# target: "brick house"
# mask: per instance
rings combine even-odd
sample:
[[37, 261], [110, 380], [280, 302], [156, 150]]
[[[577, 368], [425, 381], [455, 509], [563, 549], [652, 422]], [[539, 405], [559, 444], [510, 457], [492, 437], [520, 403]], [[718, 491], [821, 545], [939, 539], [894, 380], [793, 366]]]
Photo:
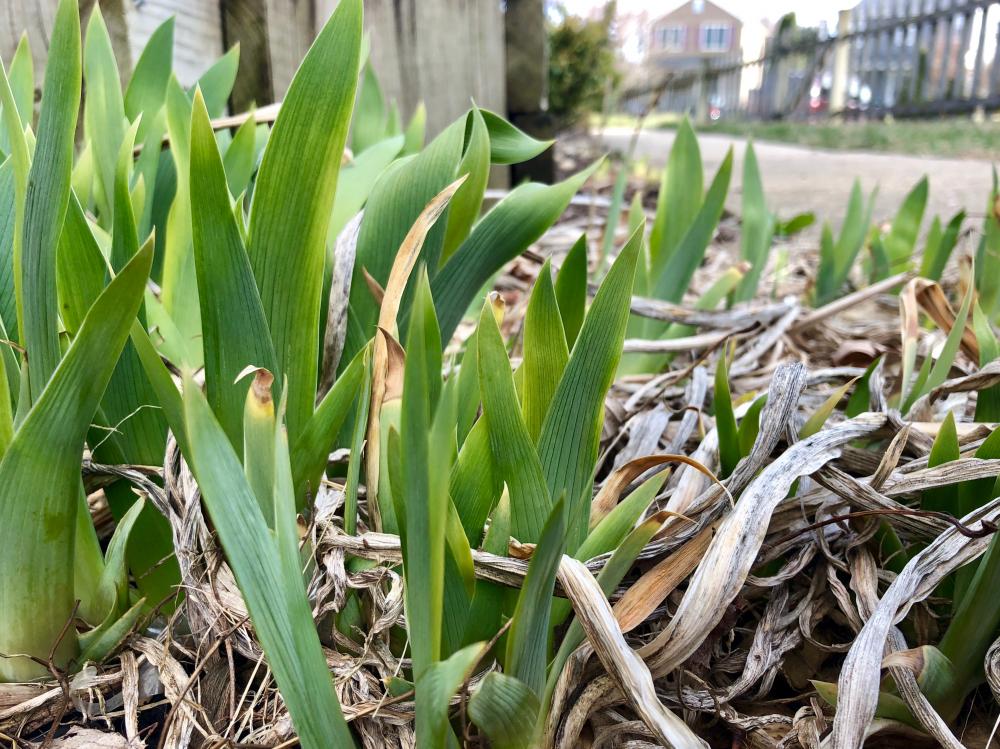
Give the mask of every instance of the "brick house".
[[738, 18], [709, 0], [689, 0], [677, 8], [653, 21], [646, 49], [648, 65], [653, 68], [680, 70], [700, 67], [706, 60], [729, 59], [739, 54], [742, 23]]

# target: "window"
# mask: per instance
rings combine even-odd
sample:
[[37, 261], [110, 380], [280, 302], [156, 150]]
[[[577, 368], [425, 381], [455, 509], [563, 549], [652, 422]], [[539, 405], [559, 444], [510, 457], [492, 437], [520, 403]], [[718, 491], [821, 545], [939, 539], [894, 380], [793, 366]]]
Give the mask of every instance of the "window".
[[702, 24], [700, 28], [700, 50], [707, 52], [712, 52], [727, 51], [729, 47], [730, 33], [731, 30], [729, 24]]
[[657, 29], [657, 37], [658, 47], [663, 50], [671, 52], [678, 52], [683, 51], [685, 46], [686, 30], [684, 26], [664, 26]]
[[704, 9], [704, 0], [692, 0], [692, 9], [693, 13], [697, 14], [701, 14]]

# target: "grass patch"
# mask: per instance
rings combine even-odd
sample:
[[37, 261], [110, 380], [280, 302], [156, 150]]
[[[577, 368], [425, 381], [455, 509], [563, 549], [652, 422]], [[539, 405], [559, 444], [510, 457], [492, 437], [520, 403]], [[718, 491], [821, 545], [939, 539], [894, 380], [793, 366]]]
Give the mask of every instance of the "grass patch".
[[[700, 127], [702, 134], [722, 134], [750, 137], [762, 141], [775, 141], [811, 147], [838, 150], [866, 150], [917, 155], [932, 155], [944, 157], [984, 158], [996, 153], [1000, 145], [1000, 122], [990, 121], [979, 123], [967, 118], [945, 118], [928, 121], [884, 121], [833, 123], [721, 121]], [[670, 130], [674, 125], [668, 121], [653, 126]]]

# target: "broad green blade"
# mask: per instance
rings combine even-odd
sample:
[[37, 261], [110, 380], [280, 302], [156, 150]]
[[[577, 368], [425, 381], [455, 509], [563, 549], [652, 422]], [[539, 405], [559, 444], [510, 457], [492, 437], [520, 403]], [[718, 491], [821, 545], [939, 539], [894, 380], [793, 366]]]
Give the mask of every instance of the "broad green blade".
[[246, 191], [252, 177], [257, 157], [257, 132], [258, 126], [252, 115], [239, 127], [225, 151], [223, 162], [229, 191], [232, 196], [238, 196]]
[[[477, 547], [482, 538], [484, 525], [491, 510], [501, 495], [503, 481], [494, 460], [490, 442], [490, 429], [486, 419], [480, 418], [473, 426], [463, 444], [450, 477], [450, 493], [470, 543]], [[477, 353], [472, 351], [468, 366], [477, 367]], [[481, 386], [477, 378], [477, 387]]]
[[943, 270], [943, 265], [937, 272], [937, 276], [932, 279], [930, 274], [934, 272], [934, 267], [937, 263], [936, 254], [941, 242], [943, 232], [939, 216], [935, 216], [932, 221], [927, 233], [923, 255], [920, 268], [920, 275], [925, 278], [929, 278], [936, 281], [940, 279], [940, 271]]
[[632, 529], [649, 506], [669, 476], [669, 472], [663, 470], [645, 481], [625, 499], [620, 502], [591, 530], [583, 544], [574, 553], [574, 558], [584, 561], [613, 550], [620, 544]]
[[93, 150], [97, 188], [97, 204], [101, 212], [102, 225], [107, 229], [113, 211], [115, 174], [119, 151], [125, 135], [125, 109], [120, 83], [119, 72], [110, 37], [99, 5], [95, 5], [87, 25], [86, 36], [83, 52], [83, 72], [85, 83], [84, 130]]
[[500, 116], [488, 110], [480, 109], [481, 113], [489, 134], [490, 148], [490, 161], [495, 164], [515, 164], [530, 160], [550, 147], [555, 142], [551, 140], [538, 140], [528, 135]]
[[354, 215], [362, 209], [381, 175], [399, 154], [404, 144], [403, 136], [396, 136], [383, 140], [367, 149], [342, 168], [338, 183], [329, 232], [332, 241], [336, 238]]
[[512, 535], [522, 542], [537, 542], [550, 511], [552, 503], [543, 472], [531, 436], [521, 415], [510, 365], [498, 325], [488, 301], [481, 313], [477, 337], [479, 369], [483, 407], [482, 419], [486, 421], [493, 460], [498, 478], [506, 484], [510, 493]]
[[[1000, 494], [995, 477], [964, 481], [958, 484], [958, 516], [963, 517]], [[963, 600], [978, 567], [984, 563], [985, 559], [978, 564], [969, 564], [957, 570], [955, 574], [955, 590], [952, 603], [952, 610], [957, 611]], [[975, 457], [981, 459], [1000, 459], [1000, 429], [994, 429], [975, 452]]]
[[[979, 366], [984, 366], [1000, 357], [1000, 344], [987, 317], [977, 301], [973, 309], [973, 327], [980, 350], [980, 357]], [[976, 422], [1000, 423], [1000, 385], [996, 385], [980, 390], [977, 395], [975, 417]]]
[[744, 277], [734, 296], [736, 302], [750, 301], [755, 296], [761, 275], [766, 265], [774, 233], [774, 218], [767, 209], [762, 181], [752, 141], [747, 146], [744, 159], [742, 186], [741, 253], [742, 258], [751, 264], [750, 270]]
[[320, 307], [327, 232], [357, 83], [362, 27], [362, 5], [360, 0], [342, 0], [311, 47], [293, 79], [271, 133], [256, 180], [249, 223], [248, 257], [255, 276], [276, 356], [275, 378], [288, 378], [288, 437], [294, 445], [313, 410], [317, 383]]
[[[192, 113], [191, 103], [175, 77], [168, 82], [166, 105], [166, 116], [170, 141], [171, 166], [166, 169], [163, 161], [158, 167], [156, 193], [160, 193], [159, 179], [176, 180], [172, 202], [168, 202], [169, 209], [165, 217], [165, 239], [162, 249], [162, 300], [164, 310], [178, 331], [185, 350], [197, 351], [200, 360], [185, 362], [191, 366], [200, 366], [202, 350], [200, 308], [193, 248], [191, 204], [188, 175], [190, 168], [190, 128]], [[164, 184], [164, 197], [170, 194]], [[154, 210], [154, 223], [158, 213]]]
[[351, 146], [354, 154], [361, 154], [370, 147], [387, 136], [388, 115], [384, 98], [376, 75], [370, 62], [363, 69], [352, 123]]
[[9, 66], [9, 78], [18, 113], [22, 123], [26, 126], [32, 123], [34, 116], [35, 90], [34, 64], [28, 35], [25, 31], [21, 36]]
[[490, 172], [490, 140], [481, 110], [473, 107], [468, 116], [471, 123], [462, 159], [457, 171], [458, 175], [468, 174], [469, 176], [451, 200], [446, 230], [441, 253], [441, 262], [446, 262], [468, 236], [479, 216]]
[[[499, 630], [508, 588], [483, 580], [478, 580], [467, 620], [465, 642], [469, 643], [493, 638]], [[504, 493], [490, 517], [490, 526], [482, 545], [484, 551], [501, 556], [506, 556], [508, 552], [510, 533], [510, 520], [508, 494]]]
[[353, 739], [342, 714], [313, 620], [302, 576], [297, 568], [289, 568], [257, 504], [237, 455], [196, 384], [189, 377], [185, 379], [183, 397], [186, 429], [190, 442], [187, 458], [200, 487], [205, 505], [247, 605], [254, 627], [302, 745], [311, 749], [353, 746]]
[[[384, 288], [399, 250], [411, 228], [429, 203], [445, 188], [454, 181], [461, 158], [466, 119], [464, 115], [434, 139], [432, 143], [417, 156], [396, 161], [383, 172], [368, 198], [358, 238], [355, 263], [350, 295], [351, 325], [348, 330], [342, 362], [347, 361], [375, 334], [380, 306], [371, 293], [365, 280], [365, 272]], [[419, 256], [431, 276], [436, 273], [447, 222], [440, 219], [427, 233]], [[399, 320], [404, 320], [409, 301], [407, 293], [400, 308]]]
[[824, 225], [820, 267], [818, 271], [815, 298], [815, 303], [819, 305], [826, 304], [834, 299], [847, 279], [867, 236], [875, 197], [875, 191], [869, 197], [869, 201], [865, 202], [859, 180], [854, 180], [846, 213], [839, 237], [835, 243], [828, 225]]
[[240, 48], [238, 43], [215, 62], [201, 77], [192, 89], [191, 93], [196, 89], [200, 89], [204, 97], [209, 116], [214, 118], [223, 115], [225, 111], [236, 80], [240, 59]]
[[478, 416], [481, 399], [476, 358], [478, 349], [475, 332], [466, 341], [465, 347], [458, 373], [458, 402], [459, 414], [457, 428], [458, 446], [462, 447]]
[[172, 163], [169, 155], [160, 149], [167, 130], [167, 119], [165, 107], [161, 107], [158, 111], [144, 116], [140, 121], [139, 133], [142, 137], [141, 144], [142, 150], [136, 161], [135, 170], [138, 179], [142, 179], [145, 186], [145, 202], [141, 210], [135, 210], [140, 237], [147, 237], [154, 229], [154, 215], [158, 202], [166, 202], [166, 196], [157, 194], [165, 188], [160, 182], [161, 163], [166, 171]]
[[121, 616], [81, 635], [80, 640], [81, 650], [79, 657], [75, 659], [74, 666], [90, 663], [102, 663], [112, 655], [128, 637], [141, 629], [140, 621], [148, 612], [146, 599], [142, 598]]
[[519, 186], [483, 217], [471, 234], [436, 276], [432, 284], [444, 342], [449, 340], [462, 317], [486, 282], [496, 271], [531, 245], [557, 220], [578, 190], [598, 166], [599, 162], [565, 181], [551, 186], [530, 183]]
[[855, 377], [848, 381], [833, 392], [809, 417], [803, 425], [799, 432], [799, 438], [804, 439], [820, 431], [839, 403], [859, 378]]
[[567, 346], [571, 349], [574, 345], [585, 315], [587, 296], [587, 243], [586, 236], [584, 233], [572, 246], [559, 270], [555, 284], [555, 291], [566, 337]]
[[737, 426], [733, 410], [729, 380], [728, 367], [729, 346], [719, 357], [715, 374], [713, 404], [715, 412], [715, 422], [718, 436], [721, 473], [720, 478], [726, 478], [732, 473], [740, 459], [740, 452]]
[[145, 502], [140, 499], [135, 501], [116, 526], [105, 555], [105, 564], [100, 583], [100, 593], [107, 608], [109, 619], [113, 620], [124, 614], [129, 606], [128, 569], [126, 565], [126, 550], [129, 538], [145, 506]]
[[297, 501], [301, 507], [307, 493], [314, 497], [327, 464], [328, 457], [334, 446], [335, 441], [352, 410], [358, 397], [365, 370], [365, 350], [357, 354], [324, 397], [308, 420], [299, 438], [292, 447], [291, 460]]
[[18, 333], [18, 326], [14, 276], [14, 237], [17, 226], [16, 211], [17, 200], [13, 158], [9, 156], [0, 166], [0, 317], [9, 340], [16, 340]]
[[481, 682], [469, 700], [468, 709], [470, 718], [490, 740], [490, 746], [496, 749], [531, 749], [533, 738], [528, 728], [537, 720], [540, 708], [539, 698], [531, 689], [517, 679], [498, 672], [490, 672]]
[[906, 269], [914, 252], [928, 197], [928, 180], [925, 175], [912, 189], [905, 198], [892, 224], [889, 232], [884, 238], [883, 242], [890, 264], [889, 273], [897, 273]]
[[[111, 452], [98, 452], [98, 460], [114, 460], [142, 465], [155, 465], [162, 460], [166, 443], [167, 425], [131, 342], [127, 340], [102, 402], [103, 415], [109, 422], [103, 425], [114, 430], [107, 441], [108, 447], [117, 446], [118, 456]], [[114, 203], [114, 232], [111, 251], [111, 267], [117, 273], [138, 251], [138, 241], [132, 206], [128, 189], [130, 168], [132, 164], [132, 140], [136, 132], [134, 124], [123, 139], [117, 165], [113, 195]], [[169, 550], [169, 535], [166, 524], [161, 522], [160, 526], [163, 532], [163, 553]], [[129, 491], [124, 496], [127, 507], [135, 500]], [[124, 511], [124, 507], [113, 507], [119, 518]], [[141, 323], [145, 318], [144, 309], [140, 307], [139, 318]], [[148, 518], [155, 519], [155, 514], [151, 508]], [[81, 262], [93, 262], [81, 257]]]
[[[929, 454], [927, 464], [930, 468], [949, 462], [958, 460], [960, 456], [960, 451], [954, 416], [949, 410], [940, 427]], [[940, 512], [945, 512], [954, 516], [958, 516], [958, 484], [923, 490], [921, 501], [921, 509]]]
[[[76, 0], [60, 0], [54, 24], [50, 47], [60, 52], [50, 57], [47, 65], [36, 147], [28, 178], [24, 212], [23, 237], [19, 256], [15, 248], [15, 279], [22, 331], [20, 339], [30, 356], [29, 378], [30, 402], [35, 403], [60, 360], [56, 271], [56, 252], [69, 198], [74, 144], [81, 85], [80, 21]], [[117, 151], [117, 144], [110, 157], [113, 170]]]
[[[659, 260], [651, 253], [652, 260], [653, 286], [652, 295], [659, 299], [676, 303], [680, 302], [690, 283], [695, 271], [702, 261], [722, 214], [731, 176], [733, 156], [731, 148], [719, 168], [699, 209], [690, 225], [666, 260]], [[663, 271], [657, 271], [658, 261]], [[651, 242], [651, 252], [654, 246]]]
[[959, 350], [964, 332], [974, 294], [974, 288], [970, 286], [956, 315], [954, 322], [937, 359], [934, 364], [926, 383], [921, 390], [920, 395], [928, 392], [939, 386], [947, 379]]
[[559, 563], [563, 553], [566, 528], [566, 516], [564, 503], [561, 499], [553, 505], [528, 567], [512, 618], [513, 622], [508, 633], [505, 663], [505, 673], [520, 680], [538, 696], [542, 695], [545, 682], [546, 667], [549, 657], [548, 646], [552, 599]]
[[[738, 433], [740, 454], [741, 458], [749, 455], [759, 434], [761, 412], [767, 401], [766, 393], [754, 400], [740, 421]], [[867, 400], [866, 406], [862, 411], [867, 410]], [[848, 414], [852, 416], [857, 414]]]
[[426, 108], [422, 102], [418, 104], [404, 133], [404, 138], [403, 155], [412, 155], [417, 153], [424, 147], [426, 126]]
[[655, 218], [650, 238], [651, 270], [655, 279], [663, 273], [667, 263], [677, 250], [682, 239], [695, 222], [703, 203], [703, 171], [699, 145], [689, 120], [685, 117], [676, 132], [661, 183]]
[[423, 749], [441, 749], [458, 745], [449, 722], [450, 700], [462, 684], [472, 676], [472, 671], [482, 654], [484, 645], [476, 643], [462, 649], [443, 661], [434, 663], [416, 682], [416, 729], [417, 745]]
[[246, 397], [246, 384], [236, 382], [237, 375], [249, 366], [275, 371], [276, 358], [260, 298], [239, 230], [232, 212], [224, 168], [203, 98], [198, 90], [194, 100], [191, 127], [190, 187], [193, 245], [201, 310], [206, 398], [237, 452], [242, 450], [243, 415]]
[[[27, 653], [45, 660], [72, 613], [74, 598], [74, 538], [80, 486], [80, 462], [87, 431], [139, 308], [152, 259], [152, 244], [148, 244], [111, 283], [94, 304], [49, 383], [25, 417], [0, 465], [0, 571], [5, 584], [0, 587], [0, 653]], [[0, 658], [0, 681], [22, 681], [46, 675], [47, 669], [24, 658]], [[55, 652], [56, 662], [63, 665], [76, 653], [77, 642], [72, 628]]]
[[397, 518], [406, 525], [403, 537], [404, 568], [406, 580], [406, 609], [414, 679], [419, 682], [440, 658], [445, 565], [445, 548], [448, 498], [447, 473], [450, 466], [449, 450], [441, 450], [438, 431], [443, 425], [441, 413], [448, 410], [445, 405], [435, 414], [436, 393], [440, 390], [440, 345], [426, 273], [420, 272], [408, 331], [402, 402], [400, 442], [405, 448], [401, 455], [401, 484], [391, 480], [393, 493], [397, 503]]
[[146, 330], [136, 320], [130, 332], [130, 338], [159, 404], [174, 436], [183, 454], [189, 454], [181, 396], [169, 371], [153, 345]]
[[124, 98], [124, 111], [129, 120], [133, 122], [141, 115], [143, 119], [137, 137], [138, 142], [142, 142], [150, 130], [154, 115], [163, 105], [172, 67], [175, 20], [172, 15], [158, 27], [148, 39], [134, 68]]
[[524, 420], [531, 441], [536, 443], [557, 386], [562, 376], [569, 356], [565, 334], [551, 274], [550, 261], [546, 260], [537, 279], [529, 301], [524, 323], [523, 362], [523, 405]]
[[995, 208], [1000, 202], [1000, 192], [997, 185], [997, 173], [994, 167], [993, 176], [993, 186], [986, 207], [983, 224], [983, 235], [976, 256], [976, 282], [979, 300], [983, 310], [991, 321], [995, 322], [1000, 304], [1000, 275], [997, 271], [1000, 266], [1000, 216]]
[[594, 275], [599, 277], [603, 270], [607, 259], [613, 250], [615, 237], [622, 211], [625, 191], [632, 168], [631, 162], [624, 160], [619, 165], [615, 181], [603, 235], [600, 254]]
[[642, 232], [636, 231], [628, 241], [598, 291], [584, 322], [544, 423], [538, 445], [538, 451], [551, 497], [566, 497], [568, 521], [568, 551], [573, 552], [584, 539], [588, 525], [590, 492], [604, 415], [604, 399], [619, 363], [629, 314], [633, 281]]

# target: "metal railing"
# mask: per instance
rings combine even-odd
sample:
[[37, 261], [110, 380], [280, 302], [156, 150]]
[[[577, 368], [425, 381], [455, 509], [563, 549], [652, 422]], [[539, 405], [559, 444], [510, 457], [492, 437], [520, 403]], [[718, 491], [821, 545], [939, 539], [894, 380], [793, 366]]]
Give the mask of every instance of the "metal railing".
[[791, 119], [836, 115], [846, 117], [918, 117], [1000, 110], [1000, 0], [862, 0], [854, 10], [842, 12], [836, 33], [789, 31], [769, 39], [763, 55], [753, 60], [722, 59], [706, 60], [698, 70], [672, 70], [666, 56], [649, 82], [623, 90], [621, 100], [626, 110], [638, 111], [651, 107], [666, 111], [691, 111], [698, 119], [724, 117]]

